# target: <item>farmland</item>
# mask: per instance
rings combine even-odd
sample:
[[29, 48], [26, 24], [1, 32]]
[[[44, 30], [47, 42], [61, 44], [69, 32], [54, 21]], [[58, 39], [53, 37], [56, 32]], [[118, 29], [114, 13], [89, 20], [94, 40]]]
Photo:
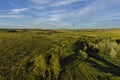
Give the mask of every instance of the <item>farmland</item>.
[[119, 41], [120, 37], [120, 29], [104, 29], [84, 30], [21, 30], [23, 29], [17, 30], [11, 30], [7, 29], [3, 30], [1, 28], [0, 33], [0, 80], [120, 80], [120, 44], [115, 40]]

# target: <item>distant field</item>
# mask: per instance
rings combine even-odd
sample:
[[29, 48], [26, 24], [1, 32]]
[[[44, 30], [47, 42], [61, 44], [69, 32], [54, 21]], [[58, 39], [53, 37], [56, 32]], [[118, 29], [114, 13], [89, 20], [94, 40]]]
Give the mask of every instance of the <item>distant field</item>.
[[120, 40], [120, 29], [101, 29], [87, 30], [14, 30], [6, 29], [4, 30], [0, 30], [0, 80], [120, 80], [120, 47], [119, 43], [115, 42]]
[[[7, 30], [0, 30], [0, 38], [8, 37], [6, 38], [10, 37], [11, 38], [21, 36], [23, 36], [21, 35], [26, 36], [23, 34], [26, 34], [28, 36], [26, 37], [31, 36], [37, 35], [41, 36], [46, 34], [47, 35], [48, 33], [49, 37], [51, 33], [53, 37], [61, 35], [59, 36], [67, 36], [76, 37], [81, 35], [94, 36], [98, 36], [107, 37], [114, 38], [115, 39], [120, 37], [120, 29], [97, 29], [91, 30], [93, 29], [89, 30], [16, 30], [16, 32], [10, 32]], [[63, 35], [64, 34], [66, 35]]]

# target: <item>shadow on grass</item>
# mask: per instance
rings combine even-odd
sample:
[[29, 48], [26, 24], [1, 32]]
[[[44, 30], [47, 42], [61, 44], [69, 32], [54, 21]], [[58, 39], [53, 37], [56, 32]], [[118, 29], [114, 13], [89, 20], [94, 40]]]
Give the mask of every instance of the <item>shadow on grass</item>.
[[73, 69], [81, 63], [80, 59], [76, 56], [78, 55], [73, 54], [71, 55], [70, 55], [64, 58], [60, 61], [61, 68], [61, 72], [60, 72], [58, 80], [61, 80], [64, 75], [65, 73], [66, 75], [66, 71], [69, 71]]
[[[117, 76], [120, 76], [120, 66], [117, 66], [112, 63], [111, 63], [107, 61], [105, 59], [102, 59], [102, 58], [93, 58], [96, 59], [97, 61], [91, 59], [88, 59], [86, 61], [91, 64], [93, 67], [98, 68], [100, 70], [106, 73], [110, 73]], [[102, 66], [102, 65], [100, 65], [99, 63], [96, 62], [99, 61], [105, 64], [106, 66]], [[106, 66], [107, 66], [107, 67]]]
[[60, 64], [62, 67], [68, 65], [76, 60], [76, 56], [73, 54], [71, 55], [70, 55], [64, 58], [60, 61]]

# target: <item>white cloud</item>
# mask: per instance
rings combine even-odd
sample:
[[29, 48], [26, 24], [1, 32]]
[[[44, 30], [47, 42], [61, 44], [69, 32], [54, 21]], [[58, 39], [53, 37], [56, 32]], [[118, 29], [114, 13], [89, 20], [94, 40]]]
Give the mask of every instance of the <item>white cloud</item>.
[[24, 16], [21, 15], [0, 15], [0, 18], [20, 18]]
[[[69, 22], [69, 21], [74, 22], [83, 22], [84, 20], [87, 21], [85, 20], [90, 21], [88, 20], [93, 21], [90, 19], [96, 18], [96, 17], [101, 19], [98, 20], [102, 20], [103, 19], [102, 16], [98, 16], [98, 15], [95, 14], [103, 15], [105, 14], [100, 14], [98, 13], [103, 11], [104, 13], [104, 10], [110, 8], [110, 7], [116, 5], [117, 3], [118, 5], [120, 1], [119, 0], [115, 0], [113, 3], [113, 0], [106, 1], [104, 0], [98, 0], [90, 1], [92, 2], [88, 4], [83, 6], [84, 7], [80, 7], [79, 9], [68, 10], [70, 9], [64, 8], [60, 8], [60, 7], [72, 4], [72, 3], [83, 1], [87, 1], [85, 0], [57, 0], [53, 2], [53, 0], [30, 0], [38, 5], [34, 6], [37, 8], [35, 9], [42, 10], [44, 11], [42, 12], [43, 11], [39, 12], [39, 11], [35, 13], [35, 14], [39, 16], [40, 14], [40, 17], [42, 13], [43, 15], [44, 16], [42, 17], [47, 16], [47, 18], [38, 18], [40, 19], [37, 18], [38, 23], [39, 21], [42, 22], [47, 22], [51, 21], [64, 22], [64, 21]], [[56, 8], [56, 9], [52, 9], [52, 10], [47, 9], [48, 6], [48, 8], [50, 7]], [[46, 5], [41, 5], [43, 3]], [[59, 9], [58, 9], [55, 7], [59, 7]], [[108, 17], [106, 18], [109, 18], [109, 16], [108, 14]], [[70, 10], [69, 11], [69, 12], [66, 11]], [[110, 19], [114, 19], [112, 18], [110, 18]], [[91, 15], [93, 16], [90, 16]]]
[[[6, 15], [1, 15], [0, 14], [0, 18], [19, 18], [24, 17], [26, 18], [25, 14], [23, 12], [24, 12], [29, 10], [31, 17], [31, 19], [30, 24], [33, 20], [34, 23], [38, 24], [42, 23], [41, 24], [45, 23], [44, 24], [54, 23], [52, 24], [61, 23], [61, 24], [64, 23], [73, 24], [73, 23], [77, 25], [77, 24], [85, 26], [96, 25], [98, 25], [100, 21], [105, 21], [119, 19], [120, 14], [117, 14], [115, 15], [116, 12], [119, 13], [119, 11], [114, 12], [113, 8], [115, 8], [117, 4], [118, 6], [120, 2], [120, 0], [90, 0], [92, 1], [87, 0], [28, 0], [32, 2], [29, 4], [31, 5], [25, 6], [30, 8], [18, 8], [7, 11], [1, 11], [1, 14], [4, 13], [6, 13]], [[14, 3], [11, 3], [11, 5], [14, 5]], [[72, 4], [74, 3], [79, 3], [77, 4]], [[21, 15], [19, 14], [22, 13], [24, 14]], [[85, 2], [81, 2], [83, 1], [87, 1]], [[113, 12], [111, 11], [112, 9], [113, 11]], [[86, 2], [88, 1], [90, 2]], [[68, 6], [69, 4], [69, 8]], [[79, 4], [80, 3], [82, 4]], [[108, 14], [109, 13], [111, 14]]]
[[52, 16], [48, 18], [35, 18], [34, 21], [35, 23], [44, 22], [58, 22], [59, 20], [59, 18], [55, 15]]
[[[48, 4], [49, 6], [53, 6], [51, 5], [55, 6], [59, 6], [66, 5], [76, 2], [81, 1], [86, 1], [84, 0], [55, 0], [57, 1], [51, 0], [29, 0], [32, 2], [38, 4]], [[50, 5], [50, 3], [51, 3], [51, 4]]]
[[38, 10], [47, 8], [48, 7], [61, 7], [59, 6], [63, 7], [61, 6], [66, 6], [79, 1], [79, 2], [82, 1], [86, 1], [84, 0], [55, 0], [57, 1], [51, 0], [30, 0], [31, 2], [37, 4], [32, 7], [37, 9], [38, 9]]
[[55, 2], [50, 6], [57, 6], [55, 7], [60, 6], [66, 6], [79, 1], [86, 1], [84, 0], [62, 0]]
[[47, 4], [52, 1], [49, 0], [29, 0], [32, 2], [38, 4]]
[[[114, 0], [116, 1], [110, 0], [97, 0], [93, 2], [80, 9], [78, 13], [80, 13], [78, 14], [82, 16], [85, 15], [92, 14], [96, 13], [94, 14], [101, 12], [105, 10], [105, 9], [110, 9], [111, 6], [114, 7], [112, 6], [119, 5], [120, 1], [120, 0]], [[106, 10], [106, 11], [107, 11], [108, 10]]]
[[119, 18], [120, 14], [120, 13], [108, 13], [104, 15], [99, 17], [99, 16], [92, 19], [92, 21], [99, 22], [103, 21], [102, 22], [113, 20], [118, 20], [119, 19], [120, 21], [120, 16]]
[[[98, 20], [102, 20], [103, 18], [107, 18], [109, 19], [105, 19], [105, 20], [114, 19], [116, 18], [113, 18], [114, 16], [115, 17], [116, 16], [117, 17], [119, 16], [114, 14], [116, 13], [111, 13], [111, 15], [109, 14], [105, 15], [105, 12], [104, 14], [100, 14], [98, 13], [108, 11], [105, 9], [108, 9], [112, 6], [120, 4], [117, 2], [120, 2], [120, 1], [116, 0], [116, 2], [114, 2], [111, 0], [107, 1], [101, 0], [98, 0], [94, 1], [91, 3], [83, 7], [76, 10], [73, 10], [68, 13], [55, 14], [58, 15], [61, 20], [64, 19], [68, 20], [67, 19], [69, 20], [70, 19], [77, 21], [82, 21], [86, 19], [87, 18], [88, 19], [89, 18], [94, 19], [91, 17], [96, 17], [96, 14], [98, 14], [103, 16], [99, 16], [97, 15], [97, 17], [101, 19]], [[113, 17], [110, 18], [108, 17]], [[91, 15], [93, 16], [90, 16]]]
[[18, 14], [22, 12], [24, 12], [30, 9], [31, 8], [19, 8], [17, 9], [12, 9], [10, 13], [8, 14]]
[[[18, 8], [20, 9], [15, 9], [7, 10], [3, 10], [1, 11], [6, 12], [6, 14], [2, 14], [1, 13], [0, 18], [22, 18], [26, 16], [19, 14], [26, 11], [30, 9], [31, 8]], [[28, 17], [27, 15], [26, 17]]]

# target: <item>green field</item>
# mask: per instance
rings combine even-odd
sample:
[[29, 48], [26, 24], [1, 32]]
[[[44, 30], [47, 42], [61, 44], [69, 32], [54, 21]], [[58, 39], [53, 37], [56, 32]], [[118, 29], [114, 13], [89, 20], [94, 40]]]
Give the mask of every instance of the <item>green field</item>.
[[118, 41], [120, 40], [120, 29], [104, 29], [84, 30], [24, 30], [20, 29], [20, 30], [1, 29], [0, 32], [0, 80], [120, 80], [120, 43], [115, 41], [119, 40]]

